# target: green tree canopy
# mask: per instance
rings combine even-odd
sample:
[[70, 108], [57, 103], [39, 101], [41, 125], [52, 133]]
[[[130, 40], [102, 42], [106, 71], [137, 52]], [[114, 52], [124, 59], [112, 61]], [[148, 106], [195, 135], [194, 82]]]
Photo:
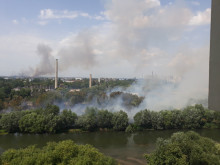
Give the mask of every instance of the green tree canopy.
[[128, 117], [127, 113], [121, 110], [118, 112], [113, 113], [112, 123], [113, 125], [113, 129], [119, 131], [124, 131], [128, 125]]
[[40, 165], [44, 164], [47, 165], [49, 164], [54, 165], [88, 165], [116, 165], [117, 163], [115, 160], [102, 154], [96, 149], [89, 145], [76, 145], [73, 141], [69, 140], [65, 140], [67, 141], [62, 141], [58, 143], [53, 142], [49, 142], [46, 146], [41, 149], [36, 147], [37, 146], [30, 146], [26, 148], [17, 150], [15, 149], [10, 149], [4, 152], [1, 156], [0, 164], [23, 165], [33, 165], [35, 164]]
[[198, 134], [192, 131], [190, 131], [186, 133], [181, 132], [175, 133], [171, 136], [171, 138], [166, 140], [161, 138], [158, 139], [156, 145], [156, 149], [153, 153], [149, 154], [146, 155], [146, 158], [149, 165], [204, 165], [219, 165], [220, 163], [220, 144], [219, 144], [208, 138], [202, 137]]

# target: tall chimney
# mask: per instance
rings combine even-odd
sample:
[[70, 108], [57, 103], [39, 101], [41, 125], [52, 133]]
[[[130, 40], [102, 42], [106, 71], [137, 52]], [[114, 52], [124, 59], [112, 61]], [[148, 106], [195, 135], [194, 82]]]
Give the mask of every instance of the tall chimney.
[[93, 87], [92, 86], [92, 74], [90, 74], [89, 81], [89, 88]]
[[58, 86], [58, 59], [56, 59], [56, 63], [55, 72], [55, 90]]
[[219, 20], [220, 12], [220, 0], [212, 0], [211, 19], [211, 29], [210, 52], [209, 71], [209, 92], [208, 105], [209, 109], [220, 111], [220, 76], [219, 72], [220, 68], [220, 30], [220, 18]]

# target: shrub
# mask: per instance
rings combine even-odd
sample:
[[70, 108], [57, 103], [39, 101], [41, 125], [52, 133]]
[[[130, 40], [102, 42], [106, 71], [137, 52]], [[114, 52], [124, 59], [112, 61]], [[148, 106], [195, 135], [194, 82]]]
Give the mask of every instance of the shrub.
[[156, 165], [160, 164], [167, 165], [173, 164], [190, 165], [219, 165], [220, 163], [220, 151], [219, 144], [208, 138], [202, 137], [198, 134], [192, 131], [190, 131], [186, 133], [181, 132], [175, 133], [171, 136], [171, 138], [167, 140], [160, 138], [157, 141], [156, 145], [156, 149], [153, 153], [149, 154], [146, 155], [146, 158], [149, 165]]
[[119, 112], [117, 112], [113, 113], [112, 123], [113, 125], [113, 129], [119, 131], [124, 131], [128, 125], [128, 117], [127, 113], [122, 111], [121, 109]]
[[67, 141], [62, 141], [58, 143], [53, 142], [49, 142], [46, 146], [41, 149], [36, 147], [37, 146], [28, 146], [27, 148], [21, 149], [15, 150], [17, 149], [10, 149], [6, 151], [1, 155], [0, 164], [22, 165], [39, 164], [54, 164], [52, 165], [61, 164], [65, 165], [69, 164], [76, 165], [80, 165], [85, 164], [90, 165], [94, 164], [95, 165], [115, 165], [117, 164], [115, 160], [102, 154], [95, 148], [89, 145], [76, 145], [73, 141], [69, 140], [65, 140]]

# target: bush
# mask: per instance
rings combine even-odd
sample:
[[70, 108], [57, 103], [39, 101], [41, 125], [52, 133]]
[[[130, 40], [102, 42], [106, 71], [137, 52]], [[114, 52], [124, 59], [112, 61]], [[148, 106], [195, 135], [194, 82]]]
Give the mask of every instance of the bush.
[[148, 129], [189, 129], [210, 128], [220, 128], [220, 113], [206, 109], [201, 105], [196, 104], [195, 106], [189, 106], [185, 108], [182, 110], [162, 110], [158, 112], [154, 111], [144, 110], [136, 113], [134, 117], [134, 124], [141, 128]]
[[77, 122], [77, 126], [78, 126], [85, 130], [92, 131], [96, 130], [97, 128], [97, 113], [98, 109], [94, 108], [86, 108], [85, 113], [81, 116], [78, 118]]
[[29, 133], [56, 133], [56, 132], [65, 130], [71, 128], [75, 126], [75, 122], [77, 118], [77, 115], [69, 110], [63, 110], [61, 114], [59, 108], [59, 107], [55, 105], [47, 105], [47, 107], [29, 111], [22, 111], [12, 112], [4, 114], [1, 115], [0, 120], [0, 128], [3, 129], [8, 132], [12, 133], [16, 132]]
[[146, 110], [141, 111], [136, 113], [134, 117], [134, 123], [139, 126], [144, 128], [148, 129], [152, 128], [151, 113], [150, 111], [146, 109]]
[[2, 116], [0, 120], [0, 124], [1, 128], [8, 132], [12, 133], [17, 132], [19, 132], [19, 120], [26, 114], [30, 113], [30, 111], [25, 111], [19, 112], [19, 111], [17, 112], [12, 112], [4, 114]]
[[127, 113], [122, 111], [121, 109], [119, 112], [117, 112], [113, 113], [112, 123], [113, 125], [113, 129], [119, 131], [124, 131], [128, 125], [128, 117]]
[[158, 139], [156, 145], [156, 149], [153, 153], [149, 154], [146, 155], [146, 158], [149, 165], [156, 165], [160, 164], [167, 165], [173, 164], [190, 165], [219, 165], [220, 163], [220, 151], [219, 144], [208, 138], [202, 137], [198, 134], [192, 131], [185, 133], [182, 132], [174, 133], [169, 140], [165, 140], [161, 138]]
[[132, 133], [136, 131], [137, 129], [133, 124], [129, 124], [125, 131], [127, 133]]
[[54, 164], [52, 165], [61, 164], [66, 164], [83, 165], [81, 164], [88, 165], [115, 165], [117, 164], [115, 160], [102, 154], [96, 149], [89, 145], [76, 145], [73, 141], [69, 140], [65, 140], [67, 141], [62, 141], [58, 143], [52, 142], [50, 142], [44, 147], [41, 149], [35, 147], [37, 146], [30, 146], [26, 148], [17, 150], [15, 149], [10, 149], [4, 152], [1, 156], [1, 160], [0, 164], [22, 165], [39, 164]]
[[59, 117], [61, 122], [60, 124], [60, 128], [63, 129], [67, 129], [73, 127], [75, 124], [76, 118], [77, 120], [77, 115], [73, 112], [70, 110], [68, 110], [64, 109], [60, 115]]
[[100, 128], [111, 128], [113, 127], [112, 123], [113, 113], [110, 112], [106, 110], [99, 110], [97, 114], [97, 126]]

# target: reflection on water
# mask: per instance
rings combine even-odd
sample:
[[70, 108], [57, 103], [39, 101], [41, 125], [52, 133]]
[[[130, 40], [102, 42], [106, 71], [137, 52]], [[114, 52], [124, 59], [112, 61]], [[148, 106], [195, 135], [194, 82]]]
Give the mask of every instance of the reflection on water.
[[[25, 147], [29, 145], [33, 145], [35, 144], [40, 147], [44, 146], [48, 141], [58, 141], [70, 139], [74, 141], [78, 144], [90, 144], [99, 149], [99, 150], [107, 155], [111, 156], [118, 160], [122, 164], [146, 164], [142, 154], [152, 152], [155, 148], [155, 143], [157, 138], [160, 137], [165, 138], [169, 138], [173, 133], [179, 130], [167, 130], [165, 131], [147, 131], [135, 133], [131, 134], [122, 132], [94, 132], [90, 133], [60, 134], [55, 134], [51, 135], [47, 134], [42, 135], [20, 134], [16, 134], [0, 135], [0, 153], [10, 148], [21, 148]], [[211, 138], [216, 141], [220, 142], [220, 130], [194, 130], [201, 135], [207, 137]]]

